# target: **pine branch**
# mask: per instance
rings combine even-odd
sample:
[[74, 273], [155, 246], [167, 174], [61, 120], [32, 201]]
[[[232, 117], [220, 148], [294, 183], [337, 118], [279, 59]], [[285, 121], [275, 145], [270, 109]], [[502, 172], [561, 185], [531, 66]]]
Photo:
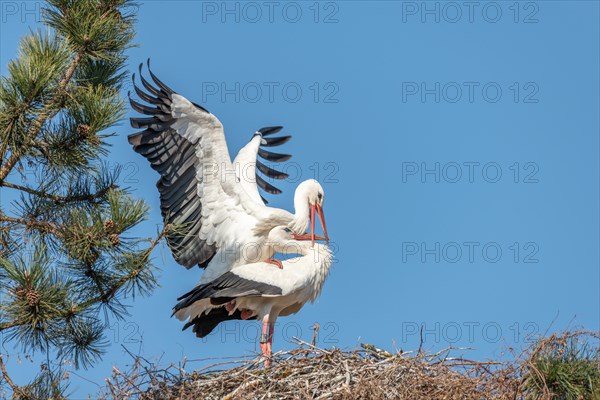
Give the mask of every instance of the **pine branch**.
[[2, 355], [0, 353], [0, 370], [5, 381], [6, 381], [13, 391], [13, 393], [18, 395], [23, 399], [27, 399], [29, 398], [28, 394], [24, 391], [17, 385], [13, 382], [8, 373], [6, 369]]
[[18, 185], [3, 181], [0, 181], [0, 186], [11, 188], [25, 192], [34, 195], [52, 200], [58, 203], [69, 203], [83, 201], [93, 201], [98, 199], [104, 197], [107, 193], [112, 187], [107, 187], [100, 190], [95, 193], [88, 194], [82, 195], [62, 196], [48, 193], [30, 188]]
[[6, 178], [16, 164], [28, 150], [30, 145], [38, 135], [41, 129], [48, 119], [53, 117], [59, 110], [54, 106], [60, 102], [64, 95], [64, 91], [82, 60], [83, 56], [83, 51], [76, 54], [65, 74], [64, 78], [60, 81], [53, 97], [49, 104], [46, 104], [36, 119], [27, 133], [25, 143], [13, 152], [8, 159], [0, 169], [0, 183], [3, 183]]
[[86, 273], [87, 272], [92, 280], [93, 280], [100, 294], [99, 298], [104, 299], [105, 295], [105, 292], [103, 287], [102, 282], [96, 271], [93, 268], [93, 264], [89, 262], [86, 263], [87, 269]]
[[33, 219], [28, 220], [19, 218], [11, 217], [4, 215], [0, 215], [0, 222], [5, 222], [14, 223], [25, 226], [27, 228], [35, 228], [41, 231], [45, 232], [49, 232], [59, 237], [62, 236], [60, 229], [54, 224], [48, 221], [39, 220]]
[[[73, 305], [71, 308], [58, 315], [58, 316], [53, 319], [61, 319], [72, 318], [74, 314], [81, 313], [87, 310], [91, 307], [99, 303], [107, 303], [115, 297], [120, 289], [139, 274], [141, 270], [135, 270], [123, 277], [108, 290], [82, 303]], [[151, 241], [150, 245], [143, 253], [142, 260], [146, 261], [154, 249], [167, 233], [171, 227], [167, 225], [155, 239]], [[0, 332], [26, 324], [27, 322], [14, 320], [9, 322], [0, 323]]]
[[[123, 277], [106, 292], [105, 294], [92, 299], [81, 305], [84, 310], [94, 303], [103, 302], [105, 303], [111, 300], [122, 287], [128, 282], [136, 277], [140, 272], [139, 270], [134, 270], [129, 274]], [[143, 261], [146, 261], [156, 246], [165, 235], [170, 228], [169, 226], [166, 226], [158, 236], [155, 240], [151, 240], [150, 246], [144, 251], [144, 255], [142, 257]]]
[[4, 379], [14, 391], [18, 391], [18, 388], [14, 383], [8, 374], [7, 370], [6, 370], [2, 355], [0, 353], [0, 370], [2, 373]]
[[0, 326], [0, 331], [7, 329], [8, 329], [19, 326], [24, 324], [24, 322], [18, 321], [10, 321], [12, 322], [1, 323]]
[[[8, 74], [0, 83], [0, 188], [13, 189], [18, 196], [8, 217], [0, 211], [0, 294], [8, 299], [0, 304], [0, 333], [6, 333], [5, 339], [20, 344], [25, 355], [50, 350], [73, 361], [76, 368], [93, 365], [102, 356], [103, 336], [106, 326], [98, 317], [101, 308], [107, 307], [118, 317], [125, 310], [120, 300], [139, 291], [146, 295], [156, 286], [155, 269], [149, 255], [164, 236], [164, 232], [144, 247], [139, 239], [120, 236], [146, 219], [148, 208], [143, 200], [134, 198], [117, 186], [118, 169], [109, 169], [102, 159], [109, 153], [103, 139], [114, 134], [108, 131], [124, 116], [125, 105], [120, 93], [127, 57], [125, 50], [132, 45], [135, 14], [127, 11], [131, 0], [49, 0], [44, 12], [45, 34], [32, 32], [22, 39], [17, 57], [8, 63]], [[62, 398], [62, 385], [52, 373], [42, 373], [29, 384], [20, 386], [6, 380], [15, 398]], [[25, 162], [35, 169], [37, 183], [11, 183], [10, 176]], [[6, 368], [0, 364], [0, 380], [6, 373]]]
[[[14, 125], [17, 121], [21, 113], [23, 113], [30, 108], [34, 100], [32, 96], [23, 102], [19, 108], [10, 119], [1, 137], [6, 138], [9, 132], [13, 129]], [[9, 146], [8, 141], [3, 141], [0, 148], [0, 165], [4, 164], [4, 159]]]

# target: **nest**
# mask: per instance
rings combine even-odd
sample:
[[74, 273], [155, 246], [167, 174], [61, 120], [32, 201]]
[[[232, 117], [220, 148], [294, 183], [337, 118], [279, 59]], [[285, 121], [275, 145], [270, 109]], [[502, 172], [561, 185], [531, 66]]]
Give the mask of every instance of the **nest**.
[[[183, 367], [171, 366], [165, 369], [158, 369], [146, 360], [137, 357], [133, 370], [125, 375], [115, 368], [112, 379], [108, 380], [109, 390], [107, 397], [117, 398], [162, 399], [373, 399], [514, 399], [518, 388], [515, 370], [507, 367], [493, 368], [501, 364], [497, 362], [479, 362], [448, 356], [455, 349], [449, 348], [435, 354], [404, 352], [392, 354], [370, 345], [361, 345], [361, 349], [347, 351], [322, 349], [297, 339], [300, 347], [289, 351], [282, 351], [273, 355], [271, 368], [263, 369], [260, 357], [251, 361], [229, 361], [213, 365], [192, 373], [186, 373]], [[238, 364], [228, 369], [232, 364]]]
[[552, 400], [565, 398], [574, 399], [600, 399], [600, 332], [568, 331], [539, 339], [507, 362], [478, 362], [451, 355], [462, 354], [471, 349], [450, 347], [434, 354], [427, 354], [421, 351], [391, 353], [363, 343], [358, 350], [347, 351], [319, 348], [299, 339], [294, 339], [299, 347], [289, 351], [282, 351], [273, 355], [270, 369], [263, 369], [261, 356], [248, 360], [231, 359], [188, 373], [185, 364], [160, 367], [142, 357], [131, 354], [134, 360], [131, 370], [125, 373], [114, 367], [113, 374], [100, 398], [129, 399], [379, 399], [427, 399], [438, 400], [489, 399], [510, 400], [521, 399]]

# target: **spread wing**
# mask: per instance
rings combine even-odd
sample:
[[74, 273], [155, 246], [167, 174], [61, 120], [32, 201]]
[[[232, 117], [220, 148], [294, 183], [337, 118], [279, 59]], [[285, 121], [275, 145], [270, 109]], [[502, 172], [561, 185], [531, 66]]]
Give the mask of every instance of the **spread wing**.
[[[262, 128], [257, 131], [247, 145], [240, 150], [233, 163], [236, 169], [240, 183], [244, 190], [252, 200], [261, 205], [265, 205], [269, 203], [258, 190], [271, 194], [281, 194], [281, 190], [269, 183], [266, 179], [286, 179], [289, 175], [264, 164], [258, 158], [268, 161], [278, 163], [288, 161], [292, 155], [275, 153], [264, 149], [267, 147], [279, 146], [284, 144], [291, 139], [291, 136], [267, 137], [280, 131], [283, 127], [279, 126]], [[267, 178], [262, 178], [262, 174]]]
[[168, 87], [153, 74], [148, 59], [148, 70], [154, 85], [142, 77], [142, 64], [140, 64], [140, 79], [145, 91], [138, 87], [133, 76], [135, 91], [143, 103], [130, 99], [133, 109], [149, 117], [131, 118], [131, 127], [144, 130], [127, 137], [135, 151], [143, 155], [160, 175], [157, 185], [160, 195], [161, 210], [165, 224], [173, 224], [179, 227], [175, 233], [168, 235], [167, 242], [176, 261], [188, 268], [197, 264], [205, 268], [219, 248], [251, 236], [251, 231], [263, 211], [249, 197], [237, 181], [226, 144], [223, 127], [218, 119], [201, 106], [191, 102]]

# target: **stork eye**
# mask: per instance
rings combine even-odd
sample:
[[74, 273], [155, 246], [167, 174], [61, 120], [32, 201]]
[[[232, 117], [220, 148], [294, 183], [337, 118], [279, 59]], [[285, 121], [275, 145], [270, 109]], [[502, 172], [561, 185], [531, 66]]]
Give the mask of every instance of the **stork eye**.
[[323, 194], [322, 193], [318, 193], [318, 198], [320, 201], [323, 197]]
[[286, 227], [283, 228], [285, 232], [290, 233], [292, 233], [292, 230], [290, 228]]

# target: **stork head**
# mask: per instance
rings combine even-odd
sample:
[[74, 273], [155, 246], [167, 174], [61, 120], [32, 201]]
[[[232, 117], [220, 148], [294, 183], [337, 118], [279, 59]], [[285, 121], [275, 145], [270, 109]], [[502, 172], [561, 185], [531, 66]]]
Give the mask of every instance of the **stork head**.
[[286, 226], [278, 226], [270, 230], [268, 237], [268, 242], [272, 245], [275, 252], [286, 254], [299, 254], [303, 252], [300, 249], [298, 241], [319, 240], [326, 240], [326, 237], [315, 235], [313, 240], [313, 235], [309, 235], [305, 234], [299, 235], [293, 232], [293, 230]]
[[[324, 232], [324, 239], [328, 241], [329, 239], [327, 231], [323, 209], [324, 197], [324, 191], [321, 185], [315, 179], [310, 179], [301, 183], [296, 190], [296, 194], [294, 200], [297, 212], [300, 210], [306, 210], [309, 214], [309, 218], [311, 230], [311, 239], [313, 244], [316, 239], [315, 234], [315, 213], [317, 213]], [[303, 218], [305, 224], [306, 218], [301, 212], [300, 217]], [[303, 231], [306, 230], [306, 225], [304, 225]]]

